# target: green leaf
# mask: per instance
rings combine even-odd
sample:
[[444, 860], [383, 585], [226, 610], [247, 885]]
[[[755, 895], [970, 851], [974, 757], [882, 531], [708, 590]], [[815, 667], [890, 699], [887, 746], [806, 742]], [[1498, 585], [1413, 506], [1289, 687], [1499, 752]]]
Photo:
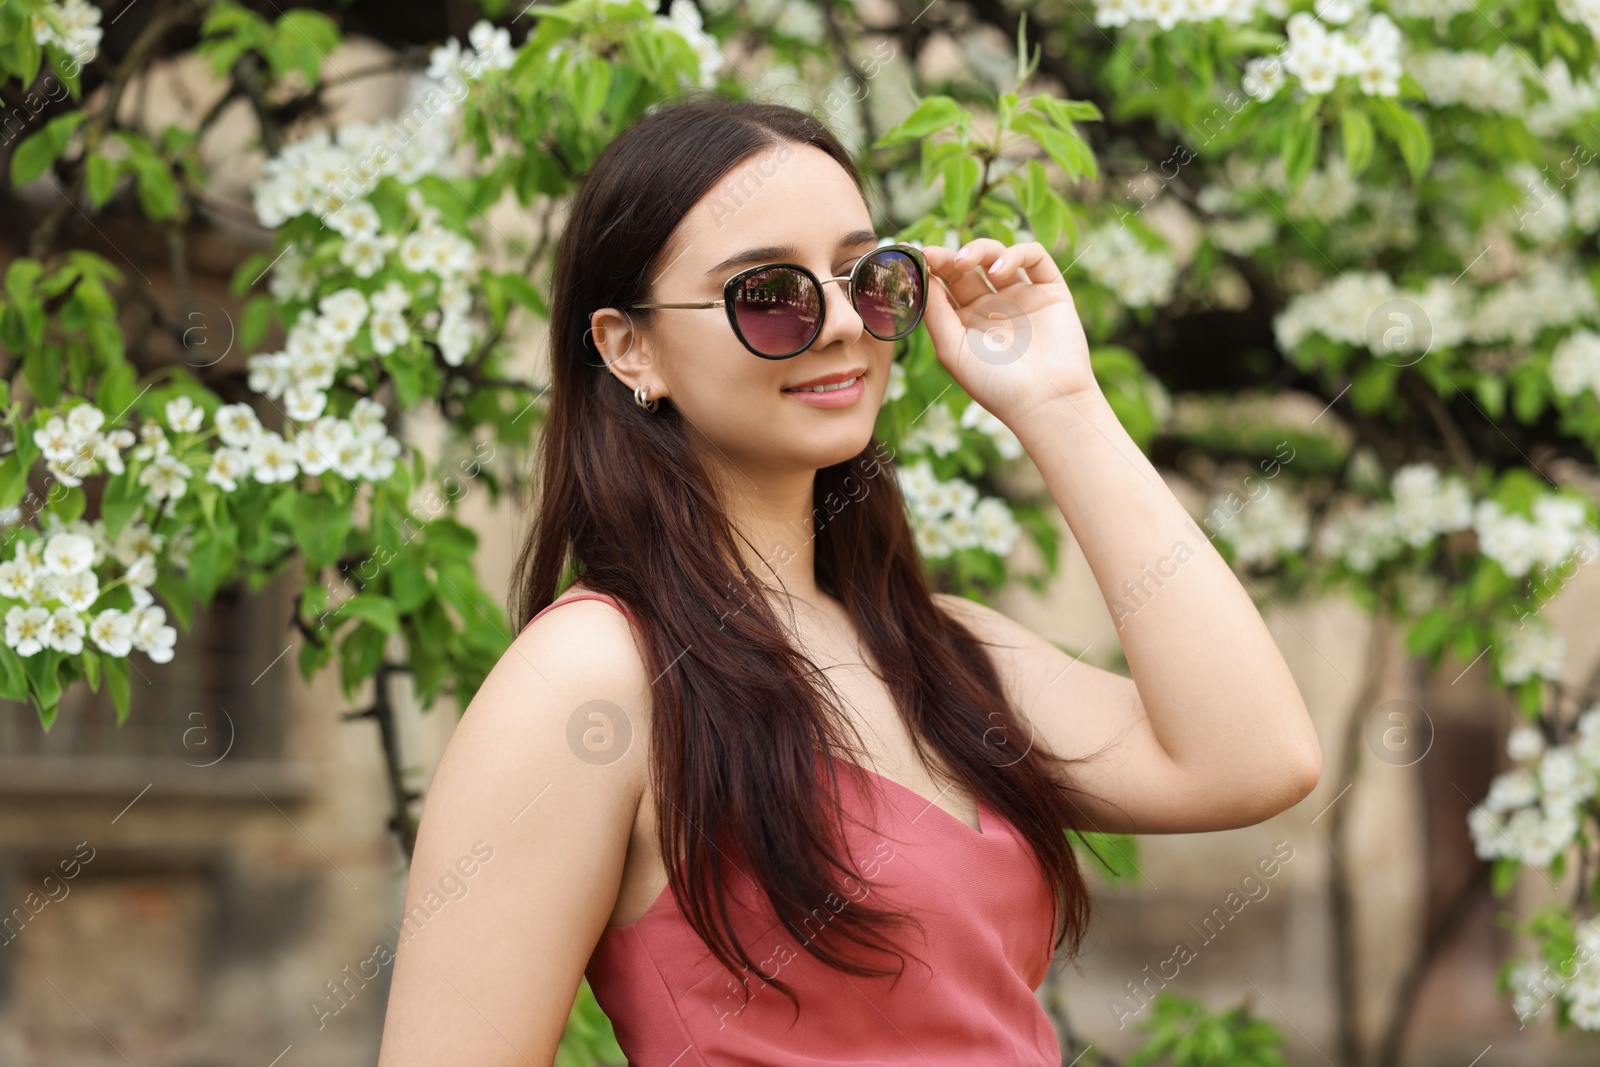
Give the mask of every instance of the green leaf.
[[1431, 138], [1426, 127], [1418, 116], [1394, 98], [1380, 96], [1369, 98], [1379, 125], [1388, 137], [1396, 143], [1414, 181], [1420, 180], [1431, 164], [1433, 149]]
[[[136, 397], [135, 369], [129, 363], [119, 363], [113, 366], [102, 375], [95, 396], [95, 403], [106, 416], [108, 421], [120, 421], [126, 417], [128, 409]], [[106, 426], [104, 431], [108, 432], [114, 427]]]
[[37, 260], [25, 256], [12, 261], [6, 272], [5, 287], [7, 294], [18, 304], [35, 299], [35, 294], [42, 272], [42, 264]]
[[1531, 717], [1538, 714], [1543, 707], [1544, 687], [1545, 683], [1541, 677], [1536, 676], [1517, 684], [1515, 688], [1515, 697], [1521, 710]]
[[353, 696], [357, 687], [375, 674], [382, 660], [387, 635], [376, 627], [364, 622], [354, 628], [339, 646], [341, 684], [346, 697]]
[[361, 593], [344, 601], [340, 606], [341, 612], [346, 612], [377, 627], [385, 633], [398, 633], [400, 629], [400, 616], [396, 602], [388, 598], [367, 593]]
[[429, 583], [420, 560], [416, 554], [406, 553], [398, 556], [390, 565], [388, 587], [398, 610], [403, 613], [414, 611], [424, 603], [430, 595]]
[[523, 275], [512, 273], [499, 275], [499, 281], [510, 297], [542, 318], [549, 318], [549, 309], [547, 303], [534, 285]]
[[332, 565], [337, 561], [343, 549], [344, 542], [353, 522], [353, 516], [349, 507], [335, 502], [326, 495], [306, 493], [295, 498], [293, 510], [293, 531], [296, 541], [310, 566], [319, 568]]
[[39, 402], [46, 406], [53, 406], [59, 403], [61, 393], [60, 350], [54, 343], [42, 346], [27, 356], [23, 369], [24, 377]]
[[1345, 107], [1341, 114], [1343, 153], [1347, 173], [1353, 178], [1363, 173], [1371, 161], [1374, 144], [1374, 133], [1371, 121], [1363, 111], [1354, 105]]
[[106, 656], [102, 665], [107, 688], [113, 699], [117, 725], [121, 726], [128, 718], [131, 694], [131, 666], [125, 657]]
[[1087, 176], [1092, 179], [1098, 177], [1098, 164], [1092, 152], [1077, 132], [1066, 132], [1056, 127], [1044, 115], [1034, 112], [1023, 112], [1013, 119], [1013, 128], [1033, 138], [1062, 170], [1070, 182], [1075, 182]]
[[26, 472], [17, 453], [13, 451], [0, 461], [0, 509], [13, 507], [21, 500], [27, 485]]
[[168, 163], [152, 151], [148, 153], [137, 153], [130, 157], [130, 162], [137, 176], [137, 186], [142, 212], [150, 219], [159, 221], [171, 218], [176, 211], [179, 203], [179, 190]]
[[189, 559], [189, 573], [194, 582], [197, 595], [202, 602], [210, 602], [223, 579], [231, 574], [238, 560], [237, 543], [237, 528], [230, 523], [223, 523], [207, 535], [198, 539]]
[[1107, 834], [1073, 830], [1068, 832], [1069, 841], [1079, 854], [1088, 857], [1095, 869], [1107, 883], [1113, 884], [1133, 879], [1138, 871], [1137, 860], [1137, 843], [1131, 835], [1119, 834]]
[[168, 570], [161, 570], [153, 586], [162, 597], [175, 625], [186, 631], [192, 628], [195, 599], [192, 584], [188, 576]]
[[935, 95], [924, 98], [907, 118], [884, 132], [874, 143], [874, 147], [888, 146], [922, 139], [939, 130], [947, 128], [962, 118], [964, 112], [960, 104], [949, 96]]
[[97, 210], [105, 204], [114, 192], [122, 170], [122, 162], [97, 152], [88, 156], [86, 182], [91, 209]]
[[81, 518], [87, 505], [87, 496], [82, 486], [67, 487], [62, 493], [54, 495], [55, 505], [51, 510], [54, 516], [60, 521], [66, 523], [75, 522]]
[[1453, 624], [1453, 618], [1448, 609], [1440, 608], [1431, 611], [1418, 620], [1407, 635], [1406, 646], [1409, 653], [1419, 656], [1429, 656], [1438, 651], [1447, 639]]
[[81, 654], [82, 658], [85, 679], [88, 683], [92, 691], [98, 692], [99, 688], [100, 667], [101, 655], [86, 644]]
[[263, 44], [261, 51], [275, 72], [280, 75], [296, 69], [313, 85], [318, 81], [322, 62], [340, 44], [340, 35], [336, 25], [326, 15], [304, 8], [287, 11], [277, 20], [271, 38]]
[[428, 524], [425, 529], [425, 539], [427, 547], [438, 556], [464, 562], [470, 561], [477, 549], [479, 538], [473, 530], [452, 518], [441, 517]]
[[1393, 397], [1395, 381], [1400, 368], [1393, 364], [1381, 362], [1370, 362], [1357, 371], [1350, 392], [1351, 405], [1361, 414], [1373, 414], [1382, 409]]
[[1544, 407], [1546, 398], [1545, 385], [1549, 379], [1543, 375], [1524, 374], [1516, 377], [1513, 386], [1512, 411], [1517, 420], [1524, 424], [1530, 424], [1537, 420]]
[[944, 183], [941, 204], [945, 216], [952, 224], [963, 226], [970, 215], [972, 195], [981, 175], [981, 166], [975, 157], [968, 155], [962, 155], [947, 161], [941, 170]]
[[1497, 420], [1504, 414], [1506, 397], [1506, 384], [1504, 378], [1497, 375], [1484, 374], [1477, 377], [1473, 383], [1474, 391], [1480, 405], [1489, 418]]
[[58, 675], [58, 669], [63, 656], [54, 650], [42, 650], [23, 659], [23, 670], [43, 729], [48, 732], [56, 718], [62, 689]]
[[606, 100], [611, 84], [611, 65], [598, 57], [590, 57], [578, 64], [573, 74], [575, 109], [580, 119], [586, 124], [592, 122], [599, 113]]
[[275, 301], [269, 296], [256, 296], [247, 301], [241, 311], [238, 335], [239, 344], [247, 349], [255, 347], [265, 334], [276, 307]]
[[80, 110], [66, 113], [52, 119], [41, 129], [18, 145], [11, 158], [10, 175], [13, 186], [19, 186], [38, 178], [51, 166], [65, 148], [72, 133], [87, 117], [87, 113]]
[[230, 294], [240, 298], [274, 261], [273, 256], [263, 252], [253, 254], [245, 259], [235, 270], [230, 280]]
[[1083, 100], [1064, 100], [1044, 94], [1029, 97], [1028, 106], [1037, 109], [1042, 109], [1059, 128], [1065, 132], [1073, 132], [1073, 123], [1079, 121], [1097, 121], [1103, 119], [1102, 113], [1097, 105], [1091, 101]]
[[1496, 899], [1505, 897], [1514, 885], [1521, 865], [1515, 858], [1500, 856], [1493, 861], [1491, 876], [1491, 886], [1492, 894]]
[[1315, 162], [1320, 150], [1321, 127], [1320, 114], [1323, 96], [1311, 96], [1302, 101], [1295, 115], [1283, 123], [1279, 151], [1284, 161], [1291, 188], [1297, 188]]
[[122, 473], [113, 475], [107, 480], [101, 502], [101, 514], [108, 535], [114, 538], [119, 535], [128, 522], [144, 509], [145, 489], [136, 483], [136, 471], [126, 470]]
[[22, 702], [27, 699], [28, 691], [27, 680], [22, 663], [22, 658], [12, 647], [0, 644], [0, 697], [14, 702]]

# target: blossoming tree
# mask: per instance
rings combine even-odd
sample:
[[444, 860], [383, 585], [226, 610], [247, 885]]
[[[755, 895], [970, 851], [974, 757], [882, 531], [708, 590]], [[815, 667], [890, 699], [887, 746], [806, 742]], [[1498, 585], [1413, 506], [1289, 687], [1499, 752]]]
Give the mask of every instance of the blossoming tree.
[[[1572, 882], [1569, 897], [1525, 922], [1535, 952], [1503, 973], [1517, 1015], [1600, 1030], [1599, 704], [1539, 611], [1597, 552], [1594, 461], [1600, 445], [1600, 319], [1591, 260], [1600, 220], [1595, 62], [1600, 6], [1581, 0], [1538, 5], [1442, 0], [1099, 0], [1094, 5], [948, 0], [914, 10], [792, 1], [675, 0], [660, 13], [642, 0], [480, 5], [486, 18], [461, 35], [389, 40], [414, 89], [395, 119], [330, 126], [321, 119], [341, 8], [257, 11], [229, 0], [150, 0], [130, 14], [109, 54], [99, 9], [81, 0], [0, 0], [0, 61], [11, 184], [47, 195], [0, 295], [0, 407], [8, 427], [0, 483], [13, 549], [0, 565], [0, 697], [33, 702], [49, 729], [64, 685], [105, 683], [125, 717], [131, 654], [170, 661], [177, 630], [220, 589], [301, 568], [299, 668], [308, 676], [337, 660], [347, 695], [371, 679], [391, 771], [395, 833], [410, 847], [413, 799], [394, 746], [388, 681], [406, 671], [425, 707], [448, 691], [463, 705], [511, 638], [502, 611], [472, 575], [473, 535], [451, 514], [462, 477], [501, 492], [538, 425], [540, 385], [511, 374], [511, 339], [545, 315], [549, 243], [510, 248], [485, 213], [507, 199], [549, 219], [612, 135], [654, 104], [692, 86], [796, 103], [826, 118], [864, 163], [884, 232], [914, 242], [1041, 240], [1057, 257], [1073, 289], [1102, 385], [1136, 441], [1208, 500], [1197, 518], [1263, 600], [1337, 591], [1353, 596], [1427, 662], [1483, 663], [1525, 716], [1507, 743], [1516, 766], [1496, 779], [1468, 826], [1502, 896], [1525, 865]], [[1017, 478], [1021, 449], [1005, 426], [956, 388], [919, 332], [896, 363], [881, 422], [927, 563], [947, 587], [978, 595], [1053, 575], [1059, 552], [1049, 504]], [[234, 273], [245, 373], [194, 348], [186, 239], [215, 222], [202, 147], [234, 101], [246, 102], [263, 158], [251, 208], [273, 244]], [[1205, 1019], [1161, 1001], [1147, 1055], [1182, 1062], [1282, 1062], [1251, 1021]], [[124, 105], [130, 83], [195, 40], [218, 91], [188, 122], [153, 128]], [[135, 220], [169, 247], [178, 307], [155, 301], [94, 237], [109, 216]], [[435, 466], [397, 433], [399, 413], [427, 403], [445, 416], [453, 452]], [[1359, 1063], [1345, 908], [1339, 981], [1344, 1063]], [[150, 328], [197, 358], [158, 369], [142, 359]], [[1369, 708], [1356, 701], [1338, 777], [1353, 779]], [[1025, 352], [1026, 333], [971, 338], [995, 354]], [[1396, 1063], [1409, 989], [1376, 1059]], [[1207, 1027], [1216, 1057], [1171, 1051]], [[1026, 538], [1042, 563], [1026, 570], [1013, 550]], [[1336, 889], [1350, 879], [1336, 848]]]

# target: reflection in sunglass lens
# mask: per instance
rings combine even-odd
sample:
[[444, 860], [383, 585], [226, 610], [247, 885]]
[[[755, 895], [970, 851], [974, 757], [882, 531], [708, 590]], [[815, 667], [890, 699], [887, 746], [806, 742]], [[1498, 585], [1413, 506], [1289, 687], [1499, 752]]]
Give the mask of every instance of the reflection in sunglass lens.
[[924, 298], [921, 276], [915, 261], [908, 253], [893, 249], [887, 249], [870, 255], [858, 274], [854, 297], [857, 310], [869, 332], [880, 339], [895, 340], [911, 331], [919, 320]]
[[797, 351], [812, 339], [820, 318], [820, 301], [817, 289], [803, 273], [787, 268], [778, 267], [753, 274], [742, 281], [734, 301], [734, 310], [739, 327], [747, 343], [760, 353], [771, 355], [784, 355]]

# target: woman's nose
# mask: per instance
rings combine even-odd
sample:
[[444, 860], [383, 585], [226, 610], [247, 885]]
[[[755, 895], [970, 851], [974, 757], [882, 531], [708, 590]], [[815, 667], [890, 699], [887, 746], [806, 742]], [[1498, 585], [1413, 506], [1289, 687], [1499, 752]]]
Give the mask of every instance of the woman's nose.
[[826, 279], [821, 285], [825, 286], [832, 282], [839, 282], [838, 287], [831, 293], [826, 294], [824, 299], [826, 314], [822, 332], [818, 337], [817, 344], [827, 344], [834, 340], [853, 341], [864, 329], [864, 325], [850, 298], [849, 287], [849, 275]]

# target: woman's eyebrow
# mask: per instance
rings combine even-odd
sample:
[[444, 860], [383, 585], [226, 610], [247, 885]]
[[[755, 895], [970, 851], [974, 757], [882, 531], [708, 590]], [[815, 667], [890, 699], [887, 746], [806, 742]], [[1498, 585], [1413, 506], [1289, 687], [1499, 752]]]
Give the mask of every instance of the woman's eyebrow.
[[[791, 244], [765, 246], [748, 249], [727, 258], [709, 269], [706, 274], [717, 274], [731, 267], [774, 260], [796, 260], [800, 254], [799, 249]], [[847, 234], [842, 238], [838, 246], [841, 250], [870, 242], [875, 244], [880, 239], [874, 230], [858, 229]]]

